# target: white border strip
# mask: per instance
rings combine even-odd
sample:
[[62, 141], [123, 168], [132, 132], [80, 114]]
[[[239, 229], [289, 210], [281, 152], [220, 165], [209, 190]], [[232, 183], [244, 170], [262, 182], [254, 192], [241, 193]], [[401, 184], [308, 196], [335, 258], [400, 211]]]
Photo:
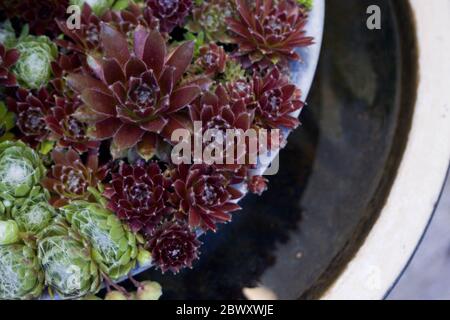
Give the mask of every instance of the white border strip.
[[335, 283], [324, 295], [322, 299], [382, 299], [404, 268], [414, 251], [428, 223], [435, 206], [444, 182], [449, 163], [450, 155], [450, 40], [448, 33], [450, 26], [450, 0], [433, 1], [411, 0], [410, 2], [416, 17], [417, 37], [419, 48], [419, 57], [420, 77], [417, 100], [408, 144], [393, 187], [379, 218], [362, 247]]

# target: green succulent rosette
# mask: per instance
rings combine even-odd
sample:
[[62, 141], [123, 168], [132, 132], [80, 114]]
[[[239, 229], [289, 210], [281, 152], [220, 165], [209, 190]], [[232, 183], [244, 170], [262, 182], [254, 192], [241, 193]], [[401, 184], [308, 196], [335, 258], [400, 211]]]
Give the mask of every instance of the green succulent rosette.
[[0, 199], [3, 203], [3, 206], [7, 208], [11, 207], [16, 199], [28, 196], [37, 185], [45, 174], [45, 168], [38, 154], [33, 150], [20, 141], [5, 141], [0, 144]]
[[73, 5], [77, 5], [81, 7], [85, 3], [87, 3], [92, 9], [95, 14], [99, 16], [109, 9], [111, 9], [115, 4], [116, 0], [70, 0], [70, 4]]
[[73, 299], [96, 293], [99, 291], [102, 280], [100, 269], [93, 259], [90, 246], [81, 236], [73, 232], [65, 220], [61, 218], [57, 218], [53, 224], [46, 228], [39, 234], [37, 243], [38, 257], [40, 259], [45, 275], [45, 282], [49, 287], [49, 291], [52, 296], [56, 292], [61, 299]]
[[29, 234], [36, 235], [51, 224], [57, 214], [55, 209], [48, 203], [49, 195], [47, 190], [40, 188], [35, 188], [30, 195], [26, 198], [21, 199], [15, 202], [14, 206], [11, 209], [10, 215], [17, 223], [20, 231]]
[[89, 241], [92, 247], [92, 254], [94, 259], [99, 265], [102, 271], [111, 279], [116, 280], [128, 274], [136, 265], [138, 253], [137, 241], [136, 236], [125, 228], [115, 214], [96, 203], [90, 203], [83, 201], [75, 201], [61, 209], [70, 223], [72, 228], [87, 240]]
[[16, 37], [15, 32], [10, 21], [8, 20], [0, 24], [0, 43], [1, 43], [7, 48], [11, 48], [15, 45], [16, 41]]
[[5, 300], [22, 300], [38, 298], [42, 293], [44, 286], [44, 275], [35, 251], [31, 248], [25, 245], [19, 244], [0, 246], [0, 299]]
[[10, 140], [14, 137], [10, 130], [14, 127], [15, 123], [15, 117], [14, 113], [8, 111], [8, 110], [4, 102], [0, 101], [0, 142]]
[[20, 58], [13, 68], [13, 71], [20, 85], [29, 89], [37, 89], [46, 86], [52, 77], [52, 72], [51, 63], [58, 57], [58, 48], [47, 36], [37, 36], [29, 35], [26, 27], [17, 41], [16, 49], [20, 52]]

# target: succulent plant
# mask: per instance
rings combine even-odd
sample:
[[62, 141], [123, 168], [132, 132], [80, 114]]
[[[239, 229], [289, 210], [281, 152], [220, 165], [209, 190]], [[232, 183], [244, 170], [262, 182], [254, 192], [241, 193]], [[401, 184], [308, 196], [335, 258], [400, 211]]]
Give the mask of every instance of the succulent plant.
[[26, 35], [26, 33], [18, 39], [18, 42], [16, 48], [20, 53], [20, 58], [14, 66], [13, 71], [20, 85], [29, 89], [38, 89], [47, 85], [50, 80], [52, 75], [51, 68], [51, 63], [58, 57], [58, 50], [56, 45], [46, 36], [38, 36]]
[[76, 230], [79, 234], [90, 242], [92, 246], [92, 252], [93, 258], [97, 263], [102, 271], [111, 279], [116, 280], [126, 275], [135, 267], [138, 253], [137, 241], [135, 235], [124, 228], [119, 219], [110, 211], [95, 203], [90, 203], [83, 201], [75, 201], [62, 208], [62, 211], [71, 225], [72, 229]]
[[17, 85], [17, 80], [15, 75], [12, 71], [12, 69], [19, 59], [20, 55], [19, 51], [15, 49], [7, 49], [0, 41], [0, 87], [13, 87]]
[[0, 221], [0, 246], [2, 246], [14, 244], [19, 242], [21, 238], [19, 228], [15, 220], [7, 220], [5, 221]]
[[249, 178], [248, 185], [249, 191], [252, 193], [260, 196], [267, 190], [268, 186], [268, 180], [262, 176], [261, 176], [256, 175]]
[[153, 260], [156, 266], [164, 273], [169, 270], [174, 274], [178, 273], [181, 269], [188, 267], [191, 268], [193, 261], [197, 259], [199, 255], [199, 248], [201, 244], [196, 235], [187, 225], [180, 222], [166, 222], [156, 230], [149, 240], [148, 246], [152, 253]]
[[23, 88], [18, 88], [15, 92], [15, 97], [8, 97], [7, 100], [8, 108], [16, 114], [16, 124], [22, 135], [20, 138], [31, 146], [35, 146], [46, 139], [49, 133], [48, 129], [45, 122], [45, 116], [49, 113], [50, 109], [54, 103], [50, 94], [44, 87], [37, 91], [33, 90], [27, 90]]
[[91, 254], [91, 248], [88, 242], [79, 235], [72, 231], [63, 218], [57, 218], [52, 224], [46, 228], [39, 234], [37, 243], [38, 257], [42, 265], [45, 276], [45, 282], [49, 287], [52, 294], [55, 290], [61, 299], [72, 299], [96, 293], [99, 291], [102, 280], [101, 273]]
[[170, 33], [176, 26], [182, 25], [189, 13], [192, 7], [192, 0], [147, 0], [146, 5], [151, 9], [154, 16], [160, 20], [160, 28], [161, 32], [166, 32]]
[[[220, 84], [214, 93], [209, 92], [205, 92], [199, 100], [190, 106], [190, 115], [192, 122], [198, 121], [202, 123], [203, 134], [208, 130], [218, 130], [222, 134], [222, 138], [226, 141], [228, 132], [227, 130], [232, 129], [241, 130], [245, 133], [252, 125], [254, 117], [254, 110], [248, 109], [243, 99], [235, 101], [231, 100], [225, 88]], [[217, 160], [221, 157], [222, 164], [231, 170], [237, 170], [241, 165], [249, 162], [242, 161], [246, 155], [238, 150], [233, 150], [234, 154], [233, 163], [229, 163], [226, 152], [230, 152], [227, 145], [223, 142], [222, 146], [227, 146], [227, 148], [223, 148], [223, 155], [214, 155], [214, 160]], [[218, 161], [214, 164], [219, 165]]]
[[57, 141], [57, 146], [64, 148], [71, 148], [81, 154], [90, 150], [92, 151], [99, 150], [100, 142], [91, 140], [87, 134], [88, 129], [86, 123], [82, 122], [76, 118], [76, 111], [79, 105], [78, 100], [65, 97], [55, 96], [55, 104], [45, 118], [45, 122], [47, 126], [51, 131], [49, 138], [51, 140]]
[[28, 24], [31, 34], [57, 36], [59, 32], [58, 28], [55, 22], [55, 19], [64, 19], [66, 15], [66, 11], [69, 4], [69, 0], [47, 0], [43, 1], [27, 0], [5, 0], [0, 3], [0, 9], [5, 13], [7, 17], [19, 19], [22, 24]]
[[67, 25], [65, 20], [57, 20], [58, 27], [64, 34], [67, 38], [57, 40], [58, 45], [68, 50], [77, 52], [83, 55], [88, 52], [98, 49], [100, 37], [99, 38], [101, 18], [94, 13], [89, 5], [85, 4], [82, 8], [80, 19], [80, 28], [70, 29]]
[[28, 197], [18, 200], [11, 209], [11, 217], [16, 221], [21, 232], [36, 235], [45, 228], [50, 225], [57, 213], [53, 207], [48, 203], [49, 196], [47, 191], [36, 187]]
[[104, 167], [100, 168], [98, 162], [98, 154], [94, 152], [89, 153], [85, 164], [81, 159], [79, 154], [72, 149], [67, 150], [59, 149], [54, 149], [51, 155], [54, 163], [46, 178], [42, 179], [41, 184], [51, 193], [52, 197], [50, 200], [51, 204], [56, 207], [61, 207], [74, 200], [92, 200], [95, 198], [89, 188], [97, 189], [100, 182], [104, 177], [106, 172]]
[[300, 110], [305, 106], [301, 99], [301, 91], [295, 85], [291, 84], [285, 76], [281, 74], [278, 69], [274, 69], [264, 77], [254, 75], [252, 87], [253, 86], [255, 100], [256, 122], [257, 125], [265, 128], [278, 128], [283, 127], [291, 129], [295, 129], [300, 124], [299, 120], [291, 115], [292, 112]]
[[225, 72], [228, 57], [227, 56], [223, 47], [219, 46], [215, 43], [211, 43], [211, 44], [201, 47], [199, 53], [199, 57], [197, 60], [197, 64], [200, 69], [202, 73], [213, 77], [217, 75]]
[[192, 17], [189, 21], [186, 26], [189, 31], [197, 33], [203, 32], [208, 42], [214, 42], [229, 43], [231, 39], [228, 33], [227, 19], [233, 17], [235, 10], [233, 1], [227, 0], [206, 0], [195, 6], [193, 10]]
[[240, 57], [245, 67], [250, 67], [256, 65], [260, 68], [265, 68], [270, 66], [279, 64], [284, 65], [290, 60], [297, 60], [301, 57], [295, 52], [295, 48], [311, 45], [313, 41], [313, 38], [305, 36], [305, 25], [307, 21], [307, 16], [299, 6], [288, 1], [280, 1], [274, 4], [274, 0], [257, 0], [252, 4], [245, 0], [235, 0], [239, 17], [237, 18], [229, 18], [227, 22], [232, 35], [233, 43], [238, 44], [239, 48], [237, 55]]
[[115, 0], [70, 0], [70, 4], [73, 5], [77, 5], [81, 7], [86, 3], [90, 6], [92, 10], [96, 15], [100, 16], [106, 12], [107, 10], [111, 9], [114, 4]]
[[71, 74], [68, 78], [68, 83], [76, 92], [80, 93], [84, 104], [77, 112], [87, 114], [95, 128], [90, 133], [94, 139], [103, 140], [113, 138], [113, 150], [118, 154], [142, 142], [154, 140], [154, 134], [159, 134], [165, 129], [172, 133], [171, 126], [172, 114], [187, 106], [200, 94], [200, 88], [195, 85], [176, 86], [192, 60], [193, 52], [193, 42], [185, 43], [178, 47], [167, 57], [165, 40], [158, 31], [147, 32], [144, 27], [138, 27], [134, 34], [134, 48], [133, 53], [129, 52], [127, 39], [119, 32], [108, 25], [102, 24], [101, 39], [105, 54], [102, 61], [91, 59], [91, 66], [98, 79], [85, 74]]
[[9, 112], [5, 104], [1, 101], [0, 102], [0, 143], [7, 140], [11, 140], [13, 138], [13, 134], [9, 131], [15, 126], [15, 114], [11, 112]]
[[136, 293], [136, 299], [139, 300], [159, 300], [159, 299], [162, 295], [162, 289], [161, 285], [157, 282], [151, 281], [144, 281], [146, 282], [142, 282], [138, 289]]
[[0, 43], [1, 43], [7, 48], [13, 48], [16, 42], [16, 35], [11, 23], [8, 19], [7, 21], [3, 22], [0, 22]]
[[153, 16], [152, 10], [148, 7], [142, 8], [137, 4], [130, 2], [126, 9], [118, 11], [114, 10], [108, 11], [102, 18], [103, 21], [110, 23], [116, 27], [120, 31], [124, 34], [128, 35], [132, 35], [133, 31], [140, 25], [144, 27], [149, 31], [154, 30], [159, 30], [159, 20]]
[[170, 186], [170, 182], [164, 175], [159, 166], [155, 163], [146, 163], [142, 161], [138, 161], [135, 165], [129, 165], [125, 163], [121, 163], [117, 172], [113, 173], [111, 183], [106, 187], [104, 195], [109, 199], [108, 208], [117, 214], [118, 217], [129, 225], [132, 231], [147, 234], [151, 234], [169, 210], [166, 203], [167, 199], [167, 190]]
[[36, 298], [40, 296], [44, 287], [44, 276], [39, 262], [35, 252], [33, 249], [25, 245], [19, 244], [0, 246], [0, 300], [23, 300]]
[[171, 199], [178, 211], [178, 217], [182, 219], [186, 219], [191, 228], [200, 228], [206, 231], [211, 230], [215, 231], [218, 223], [223, 223], [231, 221], [231, 213], [235, 211], [240, 210], [240, 206], [235, 203], [243, 195], [231, 185], [230, 180], [222, 173], [212, 166], [202, 165], [179, 165], [173, 177], [174, 182], [173, 184], [175, 191]]
[[17, 198], [26, 197], [39, 182], [45, 174], [45, 168], [38, 154], [32, 149], [28, 147], [22, 142], [5, 141], [5, 142], [0, 143], [0, 198], [9, 201], [13, 201]]

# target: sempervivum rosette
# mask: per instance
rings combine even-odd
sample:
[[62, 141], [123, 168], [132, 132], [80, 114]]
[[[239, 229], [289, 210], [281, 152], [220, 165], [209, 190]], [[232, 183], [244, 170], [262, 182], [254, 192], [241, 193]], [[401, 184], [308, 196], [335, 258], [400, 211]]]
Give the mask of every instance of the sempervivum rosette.
[[146, 5], [151, 9], [154, 16], [160, 20], [160, 28], [161, 32], [170, 32], [177, 26], [182, 24], [189, 13], [192, 7], [192, 0], [169, 0], [171, 1], [163, 0], [147, 0]]
[[237, 54], [242, 58], [243, 64], [247, 67], [254, 65], [264, 68], [274, 64], [280, 64], [285, 65], [288, 60], [296, 60], [300, 59], [299, 55], [294, 51], [298, 47], [307, 46], [312, 44], [313, 38], [305, 36], [305, 25], [307, 21], [307, 16], [303, 10], [301, 10], [299, 5], [286, 1], [262, 0], [251, 1], [241, 0], [235, 0], [239, 17], [237, 18], [230, 18], [227, 20], [232, 36], [233, 42], [239, 45], [239, 50]]
[[0, 42], [0, 87], [12, 87], [17, 85], [17, 81], [16, 77], [12, 71], [12, 67], [16, 64], [19, 59], [20, 55], [19, 51], [15, 49], [8, 49]]
[[11, 210], [10, 216], [16, 221], [20, 231], [28, 234], [35, 235], [42, 231], [45, 228], [50, 225], [57, 213], [55, 209], [48, 203], [49, 196], [48, 192], [40, 188], [35, 188], [27, 198], [17, 200]]
[[202, 72], [209, 76], [215, 76], [225, 72], [226, 64], [228, 58], [223, 47], [219, 46], [214, 43], [201, 47], [199, 53], [199, 58], [197, 59], [197, 63], [200, 68]]
[[20, 131], [22, 140], [26, 142], [32, 146], [36, 146], [38, 143], [43, 141], [47, 138], [49, 131], [46, 125], [45, 120], [46, 115], [50, 112], [51, 107], [54, 103], [50, 94], [44, 87], [37, 91], [33, 89], [33, 91], [22, 88], [17, 88], [15, 97], [8, 97], [7, 102], [9, 110], [16, 114], [16, 124]]
[[38, 36], [28, 35], [25, 30], [23, 35], [18, 39], [16, 48], [20, 53], [20, 58], [14, 66], [13, 71], [20, 85], [29, 89], [38, 89], [47, 85], [50, 80], [52, 75], [51, 64], [58, 56], [58, 51], [56, 46], [47, 36]]
[[202, 165], [179, 165], [174, 175], [174, 187], [175, 191], [172, 197], [172, 200], [178, 211], [178, 217], [182, 219], [186, 219], [192, 228], [201, 228], [206, 231], [211, 230], [215, 231], [218, 223], [223, 223], [231, 221], [231, 213], [241, 209], [235, 202], [243, 195], [238, 190], [233, 187], [227, 177], [212, 166]]
[[227, 0], [205, 0], [195, 6], [193, 10], [192, 16], [186, 27], [192, 32], [199, 33], [203, 32], [207, 40], [213, 42], [229, 43], [231, 39], [227, 31], [228, 31], [227, 19], [233, 17], [235, 14], [233, 1]]
[[39, 182], [45, 174], [45, 168], [38, 154], [32, 149], [28, 147], [22, 142], [16, 142], [7, 141], [0, 143], [0, 198], [10, 204], [18, 198], [26, 197]]
[[43, 1], [27, 0], [5, 0], [0, 2], [0, 8], [9, 18], [18, 18], [24, 25], [28, 24], [31, 32], [38, 35], [43, 35], [45, 34], [53, 36], [57, 36], [59, 32], [55, 19], [63, 19], [66, 15], [66, 11], [69, 4], [69, 0], [47, 0]]
[[278, 128], [283, 127], [291, 129], [295, 129], [300, 123], [298, 119], [291, 115], [293, 112], [301, 110], [305, 105], [301, 100], [301, 91], [294, 85], [290, 83], [286, 77], [282, 75], [278, 69], [274, 69], [264, 77], [254, 76], [253, 81], [253, 86], [255, 101], [256, 119], [257, 125], [267, 128]]
[[83, 162], [78, 153], [71, 149], [67, 150], [63, 150], [55, 149], [51, 154], [54, 164], [46, 177], [42, 180], [41, 184], [53, 195], [50, 201], [55, 207], [61, 207], [67, 204], [72, 200], [88, 200], [94, 198], [90, 189], [96, 189], [107, 172], [103, 168], [99, 168], [98, 159], [98, 154], [94, 152], [88, 154], [86, 162]]
[[12, 244], [10, 245], [0, 246], [0, 300], [24, 300], [38, 298], [41, 294], [44, 288], [44, 275], [35, 251], [31, 247], [21, 244]]
[[167, 191], [171, 184], [167, 177], [163, 173], [156, 163], [147, 163], [140, 161], [133, 165], [129, 165], [125, 163], [121, 163], [118, 171], [112, 174], [112, 179], [110, 184], [105, 191], [105, 195], [109, 200], [108, 207], [116, 213], [121, 220], [128, 224], [134, 232], [140, 232], [146, 234], [151, 234], [164, 216], [170, 213], [170, 209], [167, 205], [167, 200], [168, 196]]
[[201, 244], [196, 235], [186, 224], [179, 222], [167, 222], [157, 229], [150, 239], [148, 245], [152, 253], [153, 262], [163, 273], [169, 270], [174, 273], [178, 273], [182, 269], [187, 267], [191, 268], [193, 261], [197, 259], [199, 255], [199, 248]]
[[65, 220], [58, 218], [53, 224], [44, 229], [38, 236], [37, 247], [38, 255], [44, 271], [46, 285], [49, 286], [51, 293], [56, 292], [60, 298], [66, 299], [77, 298], [90, 294], [94, 294], [99, 291], [102, 279], [100, 269], [93, 259], [90, 244], [78, 234], [71, 229]]
[[[198, 101], [190, 106], [190, 117], [193, 122], [201, 122], [202, 126], [202, 133], [205, 134], [211, 129], [215, 136], [221, 134], [224, 141], [221, 143], [223, 147], [222, 154], [215, 154], [212, 160], [216, 160], [215, 165], [232, 171], [236, 171], [242, 167], [241, 163], [246, 163], [243, 158], [247, 156], [248, 148], [244, 149], [240, 148], [234, 151], [233, 163], [227, 163], [227, 156], [230, 152], [227, 140], [232, 138], [231, 136], [227, 139], [228, 130], [237, 130], [236, 132], [244, 133], [251, 128], [254, 118], [254, 110], [248, 109], [243, 99], [232, 101], [223, 85], [219, 85], [214, 93], [208, 92], [204, 93]], [[220, 143], [220, 137], [214, 136], [214, 143]]]
[[91, 243], [93, 259], [96, 261], [103, 273], [111, 279], [116, 280], [126, 275], [135, 267], [138, 253], [137, 242], [135, 235], [126, 230], [114, 213], [104, 208], [99, 204], [82, 201], [75, 201], [61, 209], [70, 223], [72, 228]]
[[68, 78], [69, 85], [76, 91], [80, 93], [84, 104], [78, 112], [84, 112], [89, 116], [94, 127], [91, 134], [95, 139], [101, 140], [112, 139], [112, 147], [115, 155], [121, 155], [124, 151], [141, 143], [145, 143], [154, 140], [154, 135], [162, 132], [172, 121], [171, 115], [190, 104], [200, 93], [200, 88], [194, 85], [178, 86], [179, 81], [192, 60], [193, 52], [193, 43], [189, 42], [181, 45], [168, 55], [165, 40], [158, 31], [147, 32], [144, 27], [138, 27], [134, 34], [134, 50], [130, 52], [128, 42], [124, 35], [108, 25], [102, 24], [101, 41], [105, 53], [102, 61], [91, 58], [91, 65], [97, 77], [95, 78], [86, 74], [71, 74]]

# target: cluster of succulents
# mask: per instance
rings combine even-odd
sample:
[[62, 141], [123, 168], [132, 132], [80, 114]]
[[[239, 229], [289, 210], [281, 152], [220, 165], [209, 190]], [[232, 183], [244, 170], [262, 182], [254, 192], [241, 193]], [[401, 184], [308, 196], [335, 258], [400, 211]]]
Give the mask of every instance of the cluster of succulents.
[[[252, 174], [255, 164], [241, 164], [242, 154], [235, 153], [236, 164], [175, 164], [170, 156], [176, 144], [171, 135], [178, 129], [194, 132], [194, 122], [202, 121], [201, 133], [213, 129], [224, 133], [228, 130], [294, 129], [301, 123], [291, 114], [303, 108], [302, 93], [289, 79], [288, 62], [301, 59], [296, 49], [314, 43], [304, 32], [312, 1], [286, 0], [144, 0], [73, 0], [17, 1], [5, 0], [0, 2], [0, 231], [0, 299], [19, 299], [38, 298], [47, 287], [51, 295], [66, 299], [93, 296], [105, 285], [110, 290], [106, 299], [159, 299], [162, 288], [155, 282], [136, 283], [136, 293], [128, 293], [115, 284], [140, 266], [151, 264], [162, 271], [177, 273], [191, 267], [200, 254], [201, 234], [218, 229], [218, 225], [229, 222], [238, 209], [243, 187], [260, 196], [267, 188], [267, 179]], [[72, 5], [80, 7], [79, 25], [74, 29], [66, 23], [70, 17], [67, 8]]]

